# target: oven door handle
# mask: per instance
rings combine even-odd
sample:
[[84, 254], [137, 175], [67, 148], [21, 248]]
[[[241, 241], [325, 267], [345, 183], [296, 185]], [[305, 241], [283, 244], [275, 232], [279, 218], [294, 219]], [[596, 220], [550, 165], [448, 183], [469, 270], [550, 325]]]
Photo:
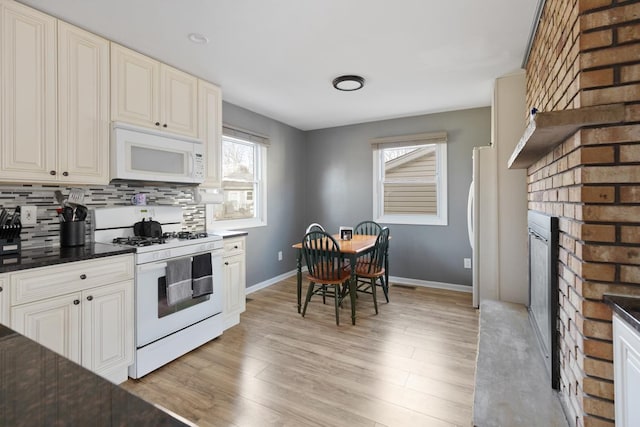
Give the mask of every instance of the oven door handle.
[[159, 269], [166, 269], [167, 265], [166, 261], [161, 263], [156, 263], [144, 264], [137, 267], [138, 272], [144, 272]]

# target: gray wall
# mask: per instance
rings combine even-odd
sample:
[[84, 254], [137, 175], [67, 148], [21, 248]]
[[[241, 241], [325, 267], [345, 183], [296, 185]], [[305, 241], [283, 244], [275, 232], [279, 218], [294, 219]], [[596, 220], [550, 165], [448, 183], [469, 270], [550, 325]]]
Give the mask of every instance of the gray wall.
[[390, 274], [407, 278], [456, 284], [471, 285], [471, 269], [463, 269], [463, 259], [472, 257], [467, 235], [466, 215], [467, 199], [472, 170], [471, 156], [473, 146], [487, 145], [490, 140], [490, 107], [374, 122], [307, 132], [307, 165], [304, 172], [308, 175], [306, 188], [305, 215], [307, 222], [319, 222], [332, 232], [337, 232], [339, 225], [355, 226], [359, 221], [372, 218], [372, 203], [373, 175], [372, 152], [369, 140], [374, 138], [445, 130], [448, 134], [447, 158], [448, 162], [448, 226], [429, 226], [389, 225], [392, 237], [390, 259]]
[[[415, 279], [465, 285], [471, 285], [471, 269], [463, 269], [463, 259], [472, 257], [467, 235], [466, 212], [468, 190], [471, 179], [471, 161], [472, 147], [489, 144], [490, 136], [490, 107], [381, 121], [305, 132], [242, 108], [225, 102], [223, 106], [223, 123], [269, 136], [272, 142], [268, 152], [268, 226], [248, 229], [247, 246], [247, 286], [251, 286], [295, 269], [296, 252], [290, 246], [299, 241], [308, 223], [319, 222], [331, 232], [336, 232], [341, 225], [356, 225], [359, 221], [372, 218], [372, 152], [369, 140], [373, 138], [445, 130], [448, 134], [448, 189], [449, 203], [448, 226], [426, 226], [390, 225], [392, 239], [390, 259], [392, 275]], [[278, 250], [283, 252], [283, 262], [277, 259]]]
[[[305, 132], [229, 103], [223, 102], [223, 123], [265, 135], [270, 137], [271, 145], [267, 151], [267, 227], [247, 228], [247, 286], [251, 286], [295, 269], [296, 265], [296, 252], [290, 247], [302, 237], [299, 231], [306, 228], [302, 201], [305, 197], [305, 185], [304, 160], [306, 156]], [[283, 261], [278, 261], [278, 251], [283, 251]]]

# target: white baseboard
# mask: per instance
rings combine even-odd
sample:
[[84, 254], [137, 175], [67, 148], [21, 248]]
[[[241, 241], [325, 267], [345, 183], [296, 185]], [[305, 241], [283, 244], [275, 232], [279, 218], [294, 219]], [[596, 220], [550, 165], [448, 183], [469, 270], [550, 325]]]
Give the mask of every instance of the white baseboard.
[[[389, 279], [391, 283], [403, 284], [417, 286], [455, 291], [467, 293], [472, 293], [472, 287], [470, 286], [432, 281], [428, 281], [394, 276], [390, 276]], [[277, 283], [290, 277], [295, 276], [298, 271], [293, 270], [254, 285], [246, 289], [246, 294], [249, 294]], [[305, 265], [302, 269], [303, 274], [307, 270]]]
[[472, 288], [471, 286], [456, 284], [432, 281], [421, 280], [415, 279], [398, 277], [394, 276], [390, 276], [389, 280], [391, 284], [397, 283], [398, 284], [404, 284], [408, 285], [425, 287], [455, 291], [467, 293], [472, 293]]
[[[246, 288], [246, 294], [250, 294], [279, 282], [292, 276], [296, 275], [297, 270], [291, 270], [293, 271], [286, 272], [277, 276], [262, 282], [256, 284]], [[306, 269], [306, 267], [303, 267], [303, 273]]]

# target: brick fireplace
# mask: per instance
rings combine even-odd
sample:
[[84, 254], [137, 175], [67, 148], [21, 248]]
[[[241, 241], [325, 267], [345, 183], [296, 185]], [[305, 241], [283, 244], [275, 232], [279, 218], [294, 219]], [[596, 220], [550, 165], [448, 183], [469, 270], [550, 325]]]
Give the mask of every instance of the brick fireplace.
[[595, 427], [614, 425], [613, 357], [611, 311], [601, 300], [605, 293], [640, 295], [640, 1], [592, 0], [546, 0], [526, 64], [527, 84], [527, 105], [543, 112], [553, 112], [619, 104], [619, 118], [580, 128], [549, 148], [528, 166], [528, 209], [559, 217], [558, 285], [559, 289], [558, 334], [560, 366], [560, 395], [569, 419], [578, 426]]

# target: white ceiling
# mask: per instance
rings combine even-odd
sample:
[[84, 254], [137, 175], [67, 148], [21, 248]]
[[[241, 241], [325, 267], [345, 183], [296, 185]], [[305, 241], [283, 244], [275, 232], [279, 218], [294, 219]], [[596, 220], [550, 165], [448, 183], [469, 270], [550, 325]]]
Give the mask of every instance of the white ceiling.
[[[522, 63], [538, 0], [167, 0], [19, 0], [27, 4], [222, 86], [224, 100], [304, 130], [309, 130], [377, 120], [490, 105], [492, 83], [495, 78], [518, 69]], [[332, 79], [343, 74], [359, 74], [366, 79], [365, 88], [356, 92], [339, 92], [331, 86]], [[195, 45], [186, 36], [194, 31], [210, 38], [208, 45]]]

